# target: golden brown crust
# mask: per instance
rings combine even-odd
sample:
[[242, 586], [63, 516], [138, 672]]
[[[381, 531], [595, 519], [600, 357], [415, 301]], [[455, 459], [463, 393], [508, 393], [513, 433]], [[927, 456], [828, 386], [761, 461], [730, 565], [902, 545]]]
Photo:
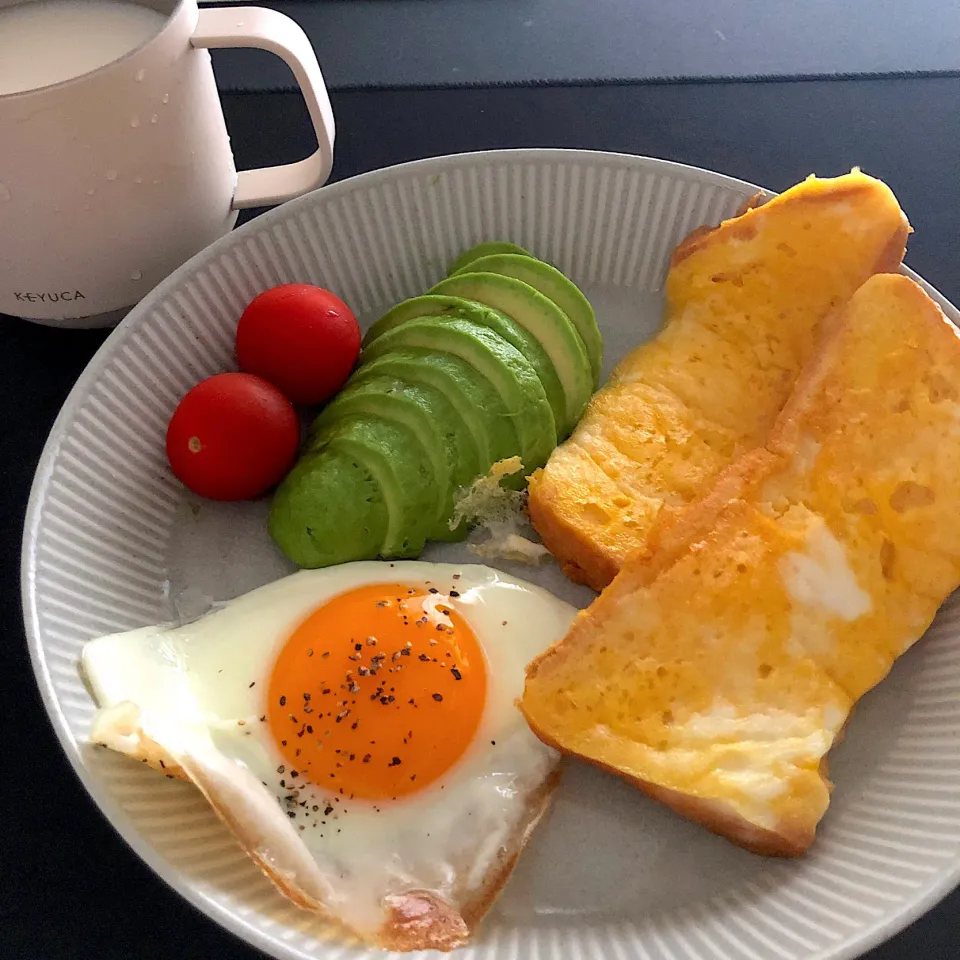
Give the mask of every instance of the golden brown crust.
[[386, 949], [401, 951], [432, 949], [446, 952], [466, 944], [502, 891], [533, 831], [548, 808], [562, 774], [558, 765], [529, 798], [516, 835], [497, 868], [486, 877], [478, 890], [473, 892], [459, 910], [432, 892], [414, 891], [386, 898], [385, 902], [389, 909], [388, 918], [376, 942]]
[[[578, 757], [593, 766], [619, 777], [649, 797], [662, 803], [684, 818], [697, 822], [713, 833], [757, 854], [773, 857], [795, 857], [804, 854], [814, 840], [816, 824], [795, 823], [785, 820], [774, 830], [768, 830], [751, 823], [730, 807], [718, 801], [696, 797], [651, 783], [592, 757]], [[531, 729], [544, 743], [570, 755], [577, 756], [557, 742], [528, 716]]]
[[[880, 376], [885, 390], [894, 391], [890, 363], [902, 382], [919, 385], [911, 396], [927, 396], [926, 366], [901, 366], [886, 341], [876, 339], [882, 330], [892, 343], [907, 341], [922, 365], [943, 359], [938, 372], [947, 398], [955, 398], [956, 369], [960, 369], [960, 335], [918, 285], [903, 275], [890, 274], [871, 278], [844, 313], [827, 317], [817, 353], [805, 367], [763, 446], [738, 458], [722, 471], [706, 495], [679, 516], [654, 527], [649, 540], [651, 552], [628, 563], [593, 605], [578, 616], [568, 636], [528, 665], [528, 680], [550, 675], [551, 667], [578, 668], [591, 642], [617, 643], [608, 623], [625, 600], [683, 560], [704, 553], [711, 537], [720, 528], [746, 529], [745, 517], [751, 512], [772, 526], [775, 522], [757, 509], [775, 504], [780, 487], [774, 486], [773, 501], [768, 483], [795, 477], [805, 477], [784, 499], [814, 511], [828, 509], [832, 498], [805, 500], [805, 492], [822, 487], [827, 474], [816, 472], [804, 449], [813, 441], [822, 461], [833, 463], [839, 454], [842, 479], [850, 439], [844, 428], [862, 412], [865, 421], [879, 429], [885, 410], [908, 415], [889, 436], [906, 441], [926, 429], [916, 407], [893, 404], [897, 396], [860, 407]], [[643, 766], [603, 762], [620, 753], [589, 747], [596, 755], [583, 758], [616, 774], [680, 814], [754, 852], [772, 856], [797, 856], [811, 845], [831, 789], [826, 757], [804, 769], [789, 803], [763, 809], [762, 826], [723, 801], [669, 788], [635, 775]], [[904, 618], [888, 646], [894, 658], [922, 633], [938, 604], [958, 580], [960, 564], [955, 574], [944, 574], [938, 594], [922, 576], [917, 580], [926, 605]], [[524, 713], [537, 736], [556, 749], [580, 755], [557, 740], [566, 734], [551, 730], [552, 715], [548, 697], [543, 696]], [[883, 624], [895, 619], [895, 595], [872, 589], [870, 615]], [[935, 449], [956, 447], [952, 413], [935, 406], [941, 400], [931, 395], [943, 432], [932, 436]], [[948, 491], [956, 462], [945, 454], [923, 479], [937, 487], [936, 476], [945, 478]], [[890, 660], [852, 691], [847, 687], [845, 711], [889, 670]], [[913, 527], [916, 549], [935, 553], [939, 535], [931, 528]], [[872, 439], [877, 459], [859, 461], [875, 467], [898, 454]], [[864, 344], [876, 344], [872, 363], [855, 379], [851, 370], [863, 371]], [[903, 454], [912, 471], [920, 461], [916, 446]], [[841, 740], [849, 716], [834, 734], [824, 729], [833, 744]], [[878, 628], [867, 621], [858, 628], [871, 637]], [[849, 649], [856, 664], [864, 641]], [[950, 514], [949, 497], [945, 497], [940, 522]], [[780, 809], [773, 827], [765, 818]], [[819, 669], [836, 679], [823, 660]]]
[[[714, 480], [722, 464], [713, 456], [688, 455], [695, 449], [667, 435], [664, 444], [641, 448], [638, 438], [655, 429], [655, 418], [640, 422], [644, 411], [641, 388], [629, 384], [663, 379], [661, 367], [682, 372], [667, 375], [665, 381], [680, 383], [681, 391], [710, 371], [695, 335], [690, 337], [691, 355], [655, 353], [660, 338], [628, 357], [622, 383], [616, 373], [590, 404], [578, 429], [531, 481], [528, 511], [533, 525], [568, 577], [599, 591], [609, 584], [626, 560], [654, 548], [648, 541], [652, 529], [667, 525]], [[752, 240], [763, 222], [768, 237], [772, 222], [790, 224], [799, 242], [819, 209], [830, 216], [823, 223], [835, 224], [847, 207], [864, 212], [864, 247], [847, 242], [844, 249], [853, 251], [842, 282], [834, 276], [817, 306], [818, 314], [793, 325], [791, 335], [808, 344], [785, 367], [759, 365], [752, 375], [763, 380], [755, 406], [726, 428], [742, 431], [735, 450], [749, 449], [761, 442], [815, 343], [818, 328], [832, 322], [825, 312], [842, 306], [857, 283], [870, 274], [897, 271], [911, 228], [887, 186], [857, 172], [834, 180], [811, 179], [761, 205], [759, 195], [750, 199], [738, 214], [715, 227], [697, 227], [674, 250], [668, 282], [668, 312], [665, 329], [674, 329], [671, 318], [686, 316], [680, 308], [670, 313], [670, 280], [690, 297], [692, 275], [708, 276], [717, 285], [743, 286], [743, 278], [735, 271], [719, 270], [718, 258], [726, 249], [734, 257], [737, 244]], [[825, 242], [838, 242], [832, 228], [820, 229], [809, 248], [808, 268], [815, 265]], [[775, 313], [769, 313], [770, 342], [779, 343], [785, 331], [776, 329]], [[781, 293], [781, 311], [797, 301], [796, 290]], [[762, 237], [753, 255], [763, 258], [769, 252]], [[751, 382], [749, 373], [742, 370], [736, 390]], [[699, 424], [690, 419], [689, 434], [700, 439]], [[768, 345], [758, 329], [758, 350], [761, 355]], [[658, 484], [657, 462], [667, 464]], [[713, 293], [694, 293], [712, 303]], [[700, 410], [702, 395], [690, 407]], [[616, 479], [630, 475], [630, 484]], [[779, 313], [784, 325], [788, 313]]]
[[425, 949], [431, 949], [447, 952], [466, 943], [470, 932], [463, 918], [451, 905], [431, 891], [411, 891], [403, 894], [388, 896], [384, 901], [388, 917], [379, 937], [379, 945], [388, 950], [404, 952]]
[[[465, 901], [458, 908], [433, 891], [413, 890], [384, 898], [384, 905], [388, 918], [372, 942], [385, 949], [403, 952], [432, 949], [446, 952], [466, 944], [503, 889], [535, 827], [547, 810], [561, 775], [559, 761], [544, 780], [527, 798], [515, 835], [509, 841], [502, 858], [484, 878], [477, 889], [464, 892]], [[191, 775], [171, 758], [169, 754], [140, 731], [136, 752], [125, 754], [166, 775], [193, 783], [204, 795], [218, 817], [242, 843], [243, 849], [284, 896], [301, 908], [317, 914], [349, 935], [357, 935], [356, 931], [345, 930], [334, 914], [293, 879], [280, 871], [247, 840], [249, 831], [236, 818], [221, 797], [217, 784], [197, 770]]]
[[[569, 514], [553, 508], [553, 499], [544, 487], [539, 486], [539, 495], [530, 497], [527, 505], [528, 517], [550, 553], [557, 559], [565, 575], [574, 582], [587, 585], [599, 592], [616, 574], [619, 568], [617, 560], [605, 551], [602, 544], [590, 536], [570, 518]], [[543, 470], [538, 470], [530, 479], [531, 491], [538, 489], [538, 485], [548, 483], [543, 478]]]

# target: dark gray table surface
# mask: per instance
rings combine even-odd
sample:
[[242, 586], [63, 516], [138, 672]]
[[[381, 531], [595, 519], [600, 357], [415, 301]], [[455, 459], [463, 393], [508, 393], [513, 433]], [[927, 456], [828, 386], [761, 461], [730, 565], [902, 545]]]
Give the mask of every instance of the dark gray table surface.
[[[338, 89], [408, 85], [435, 86], [571, 81], [651, 80], [915, 73], [960, 70], [960, 4], [955, 0], [601, 0], [259, 0], [295, 18], [309, 32], [329, 84]], [[278, 89], [290, 86], [293, 78], [285, 67], [267, 54], [244, 52], [216, 53], [221, 85], [233, 89]]]
[[[412, 158], [486, 147], [565, 146], [649, 154], [706, 166], [779, 190], [810, 173], [836, 174], [856, 163], [889, 182], [917, 230], [909, 245], [908, 262], [955, 301], [960, 301], [960, 109], [960, 78], [891, 80], [340, 92], [333, 97], [340, 128], [335, 178]], [[40, 705], [25, 648], [19, 598], [19, 556], [22, 521], [32, 475], [48, 429], [75, 379], [106, 333], [56, 331], [9, 318], [0, 318], [0, 611], [5, 633], [0, 648], [0, 729], [4, 761], [0, 800], [0, 947], [4, 957], [46, 960], [252, 960], [256, 953], [196, 912], [153, 875], [113, 832], [77, 782], [57, 744]], [[307, 152], [309, 143], [303, 105], [295, 94], [228, 94], [225, 104], [240, 167], [274, 162]], [[960, 895], [956, 893], [893, 940], [869, 954], [870, 960], [956, 960]]]

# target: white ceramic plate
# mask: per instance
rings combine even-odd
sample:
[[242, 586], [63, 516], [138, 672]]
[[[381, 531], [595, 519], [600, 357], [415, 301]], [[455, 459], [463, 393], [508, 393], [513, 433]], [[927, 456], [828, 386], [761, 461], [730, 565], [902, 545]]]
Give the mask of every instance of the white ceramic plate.
[[[164, 427], [180, 396], [199, 379], [232, 366], [232, 334], [241, 309], [257, 292], [280, 282], [307, 281], [337, 290], [366, 325], [393, 303], [427, 289], [456, 254], [481, 239], [509, 239], [558, 264], [591, 298], [606, 339], [608, 364], [655, 329], [669, 253], [690, 228], [728, 216], [756, 187], [712, 173], [656, 160], [598, 153], [530, 150], [463, 155], [407, 164], [342, 182], [285, 205], [215, 243], [153, 291], [110, 337], [79, 380], [54, 427], [35, 478], [25, 531], [22, 579], [27, 630], [38, 681], [57, 734], [84, 784], [126, 840], [159, 875], [216, 921], [278, 958], [358, 959], [381, 954], [330, 940], [314, 918], [285, 902], [242, 854], [196, 791], [85, 743], [94, 706], [77, 674], [81, 643], [95, 635], [200, 612], [213, 600], [228, 598], [284, 574], [290, 568], [265, 535], [263, 504], [217, 505], [187, 497], [168, 471], [163, 452]], [[838, 960], [853, 957], [895, 932], [946, 894], [960, 877], [960, 606], [952, 599], [929, 633], [857, 711], [843, 745], [830, 757], [836, 795], [811, 855], [796, 862], [769, 861], [747, 854], [672, 815], [611, 777], [572, 763], [553, 807], [465, 960], [644, 958], [648, 960]], [[554, 568], [532, 577], [581, 604], [590, 595], [567, 584]], [[460, 558], [463, 546], [431, 549], [430, 557]], [[956, 322], [957, 311], [938, 297]]]

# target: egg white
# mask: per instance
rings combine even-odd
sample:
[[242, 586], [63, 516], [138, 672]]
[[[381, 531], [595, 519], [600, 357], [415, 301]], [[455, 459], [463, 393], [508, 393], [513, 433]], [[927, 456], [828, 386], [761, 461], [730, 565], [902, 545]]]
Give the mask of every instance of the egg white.
[[[334, 917], [366, 939], [379, 940], [393, 899], [412, 891], [429, 891], [457, 909], [480, 897], [518, 848], [518, 837], [530, 826], [530, 800], [554, 772], [559, 757], [532, 734], [514, 704], [523, 692], [525, 664], [567, 632], [576, 610], [542, 589], [485, 566], [406, 562], [358, 562], [324, 569], [301, 571], [237, 598], [195, 622], [179, 626], [153, 626], [92, 640], [83, 649], [82, 666], [100, 708], [93, 725], [90, 740], [185, 775], [196, 783], [267, 874], [294, 901]], [[287, 777], [279, 772], [285, 762], [262, 720], [272, 667], [286, 639], [309, 614], [334, 596], [363, 585], [389, 582], [439, 589], [442, 603], [458, 610], [476, 634], [488, 662], [487, 694], [479, 728], [469, 749], [447, 773], [421, 791], [394, 801], [376, 803], [331, 796], [320, 787], [304, 785], [292, 796]]]

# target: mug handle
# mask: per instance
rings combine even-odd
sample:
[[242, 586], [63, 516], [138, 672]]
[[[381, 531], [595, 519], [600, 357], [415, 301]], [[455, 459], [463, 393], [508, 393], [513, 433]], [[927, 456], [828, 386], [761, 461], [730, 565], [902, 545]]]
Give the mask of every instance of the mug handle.
[[312, 45], [304, 31], [294, 20], [272, 9], [255, 7], [231, 7], [200, 10], [197, 26], [191, 38], [192, 46], [200, 48], [226, 48], [249, 47], [266, 50], [282, 58], [294, 73], [307, 105], [319, 146], [311, 156], [293, 163], [238, 172], [237, 183], [232, 205], [236, 209], [278, 204], [321, 186], [327, 179], [332, 168], [335, 133], [335, 123], [327, 89]]

